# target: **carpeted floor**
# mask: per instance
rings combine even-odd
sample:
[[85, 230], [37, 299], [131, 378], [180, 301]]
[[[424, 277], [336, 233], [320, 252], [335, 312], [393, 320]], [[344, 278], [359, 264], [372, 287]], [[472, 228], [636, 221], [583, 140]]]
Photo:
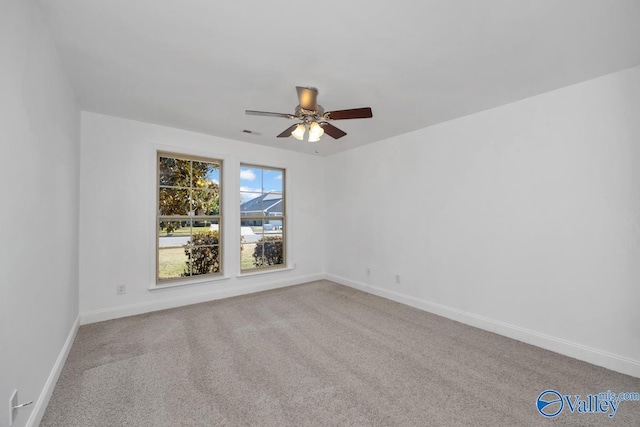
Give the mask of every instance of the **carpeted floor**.
[[640, 392], [640, 380], [601, 368], [326, 281], [319, 282], [88, 325], [81, 327], [42, 421], [41, 426], [379, 426], [640, 426], [640, 402], [621, 402], [613, 419], [606, 415], [571, 413], [567, 407], [554, 419], [546, 419], [536, 410], [536, 398], [546, 388], [583, 396], [601, 392]]

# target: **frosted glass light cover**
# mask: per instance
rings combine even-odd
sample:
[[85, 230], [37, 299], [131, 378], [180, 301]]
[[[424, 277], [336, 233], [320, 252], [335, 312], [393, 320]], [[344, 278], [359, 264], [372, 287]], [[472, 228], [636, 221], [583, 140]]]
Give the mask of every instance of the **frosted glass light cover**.
[[293, 131], [292, 131], [291, 135], [298, 140], [303, 140], [305, 131], [306, 131], [306, 126], [303, 124], [298, 124], [295, 130]]

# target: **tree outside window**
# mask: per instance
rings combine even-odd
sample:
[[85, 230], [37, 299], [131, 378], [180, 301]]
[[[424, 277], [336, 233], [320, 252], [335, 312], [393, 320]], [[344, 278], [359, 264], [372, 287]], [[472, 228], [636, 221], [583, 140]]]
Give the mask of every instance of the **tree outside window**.
[[158, 179], [157, 208], [157, 280], [159, 284], [169, 281], [203, 275], [221, 275], [221, 240], [220, 236], [221, 170], [222, 164], [220, 160], [200, 158], [170, 153], [158, 153], [157, 171]]

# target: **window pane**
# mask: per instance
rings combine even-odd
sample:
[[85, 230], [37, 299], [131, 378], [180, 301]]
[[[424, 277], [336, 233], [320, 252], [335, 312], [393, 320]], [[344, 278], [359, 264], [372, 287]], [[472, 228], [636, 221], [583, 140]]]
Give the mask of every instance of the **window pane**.
[[215, 273], [220, 272], [220, 261], [219, 246], [195, 246], [191, 247], [191, 255], [190, 260], [192, 271], [192, 275], [197, 275]]
[[282, 238], [284, 233], [284, 226], [282, 218], [274, 218], [272, 219], [268, 218], [264, 220], [263, 229], [263, 236], [276, 236]]
[[278, 265], [282, 265], [284, 261], [284, 223], [282, 218], [272, 219], [265, 219], [263, 226], [263, 233], [261, 238], [257, 243], [256, 252], [253, 257], [257, 266], [265, 267]]
[[159, 215], [188, 215], [190, 209], [189, 194], [189, 190], [166, 188], [160, 188], [159, 195]]
[[[220, 243], [218, 221], [202, 221], [194, 220], [193, 234], [187, 243], [190, 249], [189, 261], [191, 268], [191, 275], [198, 275], [220, 272], [220, 262], [219, 245]], [[209, 223], [208, 227], [205, 225]]]
[[220, 178], [220, 168], [219, 164], [206, 162], [194, 161], [192, 166], [193, 176], [193, 187], [198, 188], [206, 188], [212, 190], [216, 190], [219, 188]]
[[255, 268], [252, 256], [257, 242], [262, 236], [262, 220], [245, 220], [241, 222], [240, 232], [241, 250], [241, 269], [243, 270]]
[[191, 162], [186, 160], [177, 159], [169, 157], [160, 157], [159, 162], [159, 182], [160, 186], [169, 186], [188, 187], [190, 186]]
[[195, 215], [219, 215], [219, 193], [217, 189], [215, 190], [198, 189], [192, 191], [192, 209]]
[[247, 270], [256, 268], [254, 264], [253, 254], [257, 243], [243, 243], [241, 246], [241, 270]]
[[[191, 233], [191, 220], [186, 220], [179, 218], [160, 218], [159, 224], [158, 235], [160, 237], [168, 237], [185, 236], [189, 237]], [[184, 242], [180, 244], [185, 244], [187, 241], [182, 241]], [[172, 240], [175, 242], [176, 240]]]
[[241, 222], [240, 232], [241, 236], [241, 242], [248, 243], [254, 243], [262, 238], [262, 233], [263, 225], [261, 220], [245, 220]]
[[273, 170], [265, 169], [263, 173], [263, 188], [265, 193], [273, 192], [277, 192], [282, 193], [283, 185], [283, 171], [279, 170]]
[[282, 220], [272, 220], [268, 223], [256, 220], [244, 222], [251, 225], [241, 226], [241, 269], [246, 270], [278, 265], [282, 265], [284, 261], [283, 232]]
[[241, 192], [241, 207], [240, 205], [241, 216], [259, 216], [263, 215], [262, 201], [262, 197], [261, 193]]
[[188, 251], [187, 244], [191, 238], [191, 221], [174, 218], [162, 218], [159, 223], [158, 238], [158, 276], [159, 280], [183, 277], [190, 274], [188, 267], [188, 256], [184, 250]]
[[190, 246], [202, 246], [219, 245], [219, 230], [211, 230], [211, 225], [208, 230], [195, 232], [191, 237], [187, 243]]
[[284, 208], [283, 197], [282, 193], [268, 193], [263, 196], [262, 204], [263, 212], [265, 216], [282, 216]]
[[262, 239], [257, 242], [252, 256], [255, 267], [265, 267], [277, 265], [282, 265], [284, 260], [283, 241], [281, 236], [271, 235], [265, 235]]
[[182, 246], [164, 246], [159, 248], [158, 257], [158, 277], [160, 280], [177, 278], [187, 276], [190, 274], [188, 270], [188, 257], [185, 251], [188, 252], [189, 250]]
[[262, 193], [262, 169], [255, 167], [241, 166], [240, 179], [240, 189], [241, 191]]

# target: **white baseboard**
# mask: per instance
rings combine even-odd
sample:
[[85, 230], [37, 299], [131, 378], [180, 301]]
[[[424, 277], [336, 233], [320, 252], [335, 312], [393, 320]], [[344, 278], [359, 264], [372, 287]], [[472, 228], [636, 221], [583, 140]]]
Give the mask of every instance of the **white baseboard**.
[[432, 313], [472, 326], [555, 352], [564, 355], [618, 372], [640, 378], [640, 361], [628, 358], [583, 345], [485, 317], [397, 292], [354, 281], [330, 274], [326, 274], [325, 278], [331, 281]]
[[26, 425], [28, 427], [36, 427], [40, 424], [53, 392], [58, 379], [64, 366], [80, 325], [80, 315], [78, 315], [73, 324], [65, 342], [38, 398], [35, 403], [32, 411]]
[[84, 312], [80, 314], [80, 322], [82, 325], [92, 323], [140, 314], [172, 308], [247, 294], [274, 289], [291, 286], [318, 280], [324, 279], [324, 274], [314, 274], [285, 280], [281, 278], [273, 279], [268, 282], [263, 282], [240, 286], [235, 286], [203, 293], [193, 294], [176, 297], [169, 297], [157, 300], [92, 311]]

